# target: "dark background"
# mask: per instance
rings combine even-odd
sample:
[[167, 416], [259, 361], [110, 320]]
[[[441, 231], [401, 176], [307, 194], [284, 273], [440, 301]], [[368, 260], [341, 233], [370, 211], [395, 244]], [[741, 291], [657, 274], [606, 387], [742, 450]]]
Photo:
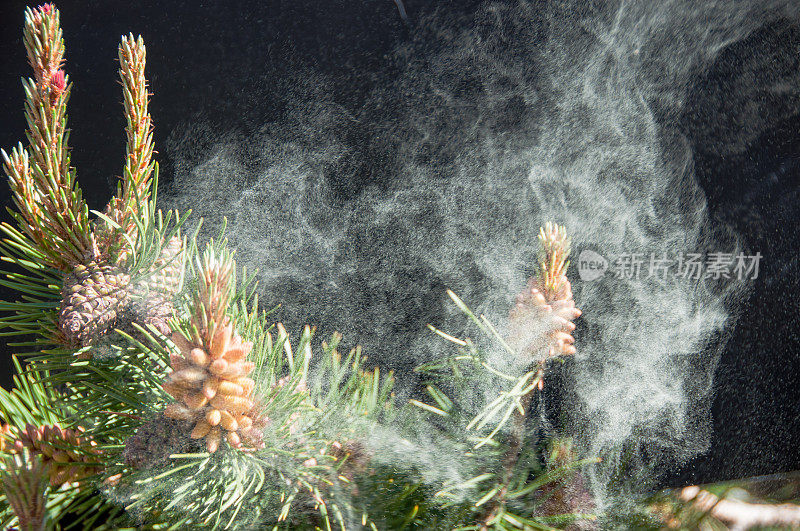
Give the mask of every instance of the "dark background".
[[[355, 108], [373, 84], [385, 81], [370, 74], [379, 70], [384, 77], [393, 75], [387, 56], [411, 37], [414, 19], [435, 9], [455, 14], [468, 14], [481, 2], [404, 0], [412, 25], [404, 23], [393, 0], [315, 1], [299, 2], [59, 2], [67, 48], [65, 69], [75, 83], [69, 107], [72, 159], [90, 209], [102, 209], [113, 191], [124, 155], [124, 125], [116, 58], [120, 34], [142, 34], [146, 43], [156, 150], [176, 127], [200, 113], [222, 133], [248, 134], [280, 111], [268, 101], [253, 102], [240, 88], [260, 81], [266, 71], [278, 77], [302, 63], [331, 74], [346, 69], [349, 74], [332, 77], [341, 83], [336, 92], [340, 104]], [[721, 52], [710, 69], [695, 79], [682, 125], [694, 151], [697, 177], [707, 196], [711, 218], [731, 225], [741, 234], [747, 247], [763, 254], [762, 269], [721, 360], [716, 379], [717, 390], [713, 410], [715, 432], [711, 450], [665, 478], [664, 484], [678, 485], [800, 469], [800, 344], [797, 296], [800, 286], [798, 221], [800, 217], [800, 117], [796, 115], [773, 123], [739, 153], [725, 154], [704, 150], [714, 125], [725, 122], [726, 108], [718, 106], [720, 91], [736, 90], [740, 65], [751, 55], [800, 49], [800, 28], [787, 24], [764, 28]], [[25, 2], [0, 0], [0, 146], [7, 150], [24, 138], [23, 95], [19, 78], [29, 74], [21, 39]], [[347, 181], [331, 183], [343, 194], [353, 194], [377, 175], [368, 168], [350, 174]], [[0, 360], [2, 386], [10, 384], [10, 350], [3, 342]], [[162, 187], [168, 186], [174, 172], [170, 157], [160, 156]], [[2, 185], [3, 206], [10, 206], [7, 184]], [[800, 51], [786, 68], [799, 69]], [[0, 290], [0, 299], [11, 299], [15, 294]], [[350, 141], [359, 146], [357, 130]]]

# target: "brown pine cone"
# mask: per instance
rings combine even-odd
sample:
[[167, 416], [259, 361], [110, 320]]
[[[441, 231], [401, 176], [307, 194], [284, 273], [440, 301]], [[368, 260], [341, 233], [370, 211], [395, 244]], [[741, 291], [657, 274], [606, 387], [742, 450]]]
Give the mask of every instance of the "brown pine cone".
[[128, 303], [128, 285], [130, 281], [129, 275], [120, 269], [98, 260], [91, 260], [84, 264], [76, 265], [70, 274], [65, 278], [62, 290], [62, 299], [58, 319], [58, 327], [66, 344], [76, 346], [85, 346], [112, 328]]
[[155, 298], [167, 300], [172, 300], [179, 292], [182, 282], [184, 270], [183, 251], [183, 241], [179, 236], [174, 236], [163, 245], [160, 254], [149, 269], [148, 273], [138, 281], [132, 290], [137, 297], [146, 298]]
[[179, 291], [181, 286], [184, 272], [183, 251], [183, 240], [177, 236], [173, 236], [163, 247], [160, 255], [150, 269], [150, 273], [136, 283], [131, 291], [135, 302], [132, 306], [133, 313], [131, 320], [145, 325], [149, 324], [154, 326], [161, 333], [168, 336], [171, 332], [167, 322], [174, 316], [174, 309], [173, 300]]

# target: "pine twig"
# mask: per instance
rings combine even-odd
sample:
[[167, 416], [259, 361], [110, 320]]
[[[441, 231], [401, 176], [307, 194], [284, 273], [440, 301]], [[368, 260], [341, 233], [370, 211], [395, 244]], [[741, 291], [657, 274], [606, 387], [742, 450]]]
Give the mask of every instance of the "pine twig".
[[123, 199], [132, 207], [136, 201], [144, 206], [149, 199], [151, 181], [154, 165], [151, 158], [154, 152], [152, 120], [148, 108], [148, 99], [147, 84], [145, 76], [146, 50], [142, 36], [135, 40], [132, 34], [123, 39], [119, 47], [119, 59], [121, 67], [119, 72], [123, 87], [125, 112], [127, 119], [126, 136], [127, 134], [125, 176], [123, 183]]
[[530, 356], [538, 368], [535, 379], [536, 384], [519, 401], [519, 409], [514, 412], [513, 425], [502, 462], [503, 473], [501, 486], [492, 503], [487, 507], [487, 515], [483, 521], [481, 530], [487, 530], [505, 505], [508, 490], [524, 441], [528, 413], [535, 391], [543, 388], [545, 364], [551, 358], [575, 353], [574, 338], [569, 334], [576, 327], [571, 321], [582, 314], [574, 305], [570, 283], [566, 276], [570, 251], [568, 238], [564, 227], [548, 223], [540, 231], [539, 237], [542, 253], [538, 275], [530, 280], [526, 291], [518, 297], [515, 307], [511, 310], [510, 317], [512, 324], [513, 336], [509, 342], [521, 350], [522, 355]]
[[148, 218], [147, 210], [151, 194], [152, 178], [156, 164], [151, 160], [154, 152], [152, 120], [148, 108], [147, 82], [145, 77], [146, 49], [141, 35], [136, 39], [131, 34], [123, 38], [119, 46], [120, 77], [123, 88], [124, 107], [127, 121], [126, 132], [126, 161], [116, 195], [109, 203], [106, 209], [106, 215], [117, 225], [106, 224], [103, 240], [106, 246], [120, 249], [120, 259], [124, 258], [131, 250], [125, 248], [128, 240], [120, 236], [122, 231], [132, 239], [138, 230], [132, 218], [137, 215], [144, 220]]
[[68, 78], [62, 69], [64, 49], [59, 13], [51, 4], [46, 4], [34, 10], [27, 8], [24, 32], [24, 42], [34, 77], [22, 82], [26, 97], [25, 114], [28, 126], [27, 137], [30, 145], [27, 150], [20, 145], [9, 154], [3, 152], [4, 166], [9, 179], [14, 201], [20, 212], [16, 217], [21, 229], [45, 255], [49, 265], [65, 272], [71, 264], [79, 263], [90, 246], [88, 211], [76, 181], [74, 169], [70, 167], [70, 162], [66, 121], [66, 107], [71, 88]]
[[682, 488], [679, 494], [680, 498], [687, 502], [691, 502], [696, 509], [706, 512], [718, 520], [725, 523], [732, 530], [742, 530], [757, 527], [786, 526], [800, 526], [800, 506], [793, 504], [784, 504], [778, 505], [749, 503], [741, 501], [721, 498], [696, 486]]

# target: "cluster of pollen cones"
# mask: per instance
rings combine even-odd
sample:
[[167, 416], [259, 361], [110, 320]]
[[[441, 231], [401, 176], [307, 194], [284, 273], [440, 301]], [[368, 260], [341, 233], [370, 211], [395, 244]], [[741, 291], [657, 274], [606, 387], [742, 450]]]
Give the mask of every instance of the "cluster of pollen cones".
[[171, 355], [172, 373], [162, 387], [178, 401], [166, 407], [165, 416], [172, 419], [191, 421], [194, 425], [190, 436], [194, 439], [204, 439], [209, 452], [216, 452], [223, 438], [234, 448], [246, 447], [257, 448], [263, 445], [263, 436], [259, 428], [265, 422], [251, 396], [255, 383], [247, 375], [254, 369], [254, 363], [245, 359], [253, 347], [252, 342], [244, 342], [230, 321], [217, 328], [208, 347], [191, 342], [179, 333], [173, 333], [172, 340], [181, 353]]
[[514, 306], [510, 313], [510, 318], [514, 332], [512, 337], [524, 353], [529, 356], [542, 359], [575, 354], [574, 338], [571, 334], [575, 327], [573, 320], [580, 316], [581, 312], [575, 305], [569, 281], [563, 276], [563, 282], [556, 292], [549, 295], [538, 278], [531, 278], [524, 292], [518, 295]]
[[530, 279], [524, 291], [517, 296], [514, 306], [510, 312], [510, 334], [509, 341], [519, 352], [537, 361], [543, 362], [550, 358], [575, 354], [574, 339], [572, 332], [576, 329], [573, 321], [581, 315], [581, 311], [576, 307], [570, 283], [565, 274], [568, 265], [569, 245], [564, 228], [548, 223], [541, 231], [539, 236], [544, 252], [539, 275]]
[[69, 482], [76, 482], [95, 473], [97, 469], [99, 451], [96, 447], [96, 443], [83, 435], [84, 431], [81, 427], [75, 429], [65, 428], [55, 425], [35, 426], [31, 424], [27, 424], [25, 429], [21, 431], [13, 447], [14, 452], [21, 453], [26, 447], [31, 454], [40, 454], [43, 462], [47, 466], [51, 485], [56, 486]]

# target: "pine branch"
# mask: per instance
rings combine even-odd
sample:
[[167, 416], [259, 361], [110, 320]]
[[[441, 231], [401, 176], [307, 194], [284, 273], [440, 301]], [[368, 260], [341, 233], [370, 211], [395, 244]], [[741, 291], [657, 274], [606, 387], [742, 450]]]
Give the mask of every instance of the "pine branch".
[[145, 76], [146, 50], [142, 37], [135, 40], [132, 34], [123, 39], [119, 47], [120, 75], [123, 87], [125, 113], [127, 118], [126, 133], [127, 137], [126, 150], [127, 154], [123, 180], [122, 197], [127, 206], [134, 207], [138, 204], [146, 205], [150, 197], [151, 178], [154, 164], [151, 160], [154, 152], [152, 139], [153, 133], [152, 121], [148, 109], [148, 101], [147, 84]]
[[[128, 158], [118, 193], [92, 232], [68, 157], [65, 108], [70, 86], [61, 69], [63, 48], [57, 12], [50, 4], [28, 12], [25, 38], [35, 78], [25, 84], [31, 150], [20, 148], [4, 157], [18, 207], [19, 230], [4, 225], [3, 251], [30, 274], [8, 273], [6, 284], [24, 293], [25, 302], [3, 304], [17, 315], [1, 322], [14, 333], [37, 332], [47, 340], [58, 339], [64, 347], [31, 353], [24, 382], [59, 413], [45, 420], [35, 400], [20, 401], [14, 392], [0, 396], [6, 419], [13, 420], [21, 449], [32, 449], [49, 460], [55, 483], [77, 478], [91, 488], [76, 488], [49, 499], [60, 507], [54, 515], [106, 507], [91, 487], [136, 485], [137, 474], [144, 483], [172, 477], [185, 487], [165, 503], [139, 491], [130, 507], [154, 507], [178, 525], [191, 521], [218, 526], [224, 514], [229, 526], [247, 503], [256, 512], [251, 517], [276, 523], [300, 520], [313, 506], [319, 524], [330, 529], [332, 520], [344, 525], [343, 506], [329, 496], [338, 483], [334, 441], [347, 448], [354, 424], [348, 423], [345, 438], [332, 425], [333, 413], [367, 418], [387, 408], [389, 388], [378, 372], [360, 370], [360, 350], [355, 348], [342, 371], [338, 366], [328, 389], [315, 388], [313, 399], [306, 385], [311, 358], [311, 328], [302, 333], [297, 358], [283, 329], [274, 343], [263, 321], [244, 308], [254, 289], [249, 279], [237, 286], [234, 264], [223, 240], [200, 255], [193, 241], [190, 254], [195, 276], [194, 296], [182, 298], [172, 344], [147, 317], [141, 325], [129, 314], [131, 297], [148, 299], [155, 292], [170, 300], [181, 286], [186, 253], [181, 235], [169, 231], [160, 214], [156, 220], [152, 136], [144, 75], [145, 53], [142, 40], [124, 39], [119, 51], [128, 125]], [[167, 395], [165, 388], [180, 400], [167, 411], [193, 411], [193, 427], [183, 435], [205, 439], [207, 454], [191, 456], [189, 464], [175, 465], [178, 455], [166, 458], [172, 467], [147, 480], [150, 471], [133, 471], [125, 453], [146, 437], [148, 421]], [[269, 352], [256, 356], [265, 372], [256, 402], [255, 381], [246, 376], [256, 364], [245, 359], [254, 345]], [[172, 510], [187, 492], [197, 493], [194, 515]], [[198, 368], [208, 374], [198, 393], [174, 389], [192, 381]], [[187, 481], [187, 473], [195, 479], [197, 466], [211, 472], [212, 481]], [[262, 498], [249, 501], [268, 477], [272, 489]], [[161, 385], [169, 362], [174, 368], [169, 384]], [[55, 280], [49, 267], [69, 274]], [[89, 426], [85, 435], [75, 431], [77, 425]], [[222, 429], [227, 443], [219, 453]], [[156, 426], [170, 417], [156, 416]], [[97, 447], [82, 448], [91, 439]], [[333, 367], [335, 351], [328, 353]]]
[[[2, 430], [4, 451], [19, 456], [30, 455], [30, 459], [43, 466], [44, 483], [59, 484], [50, 488], [45, 499], [46, 511], [54, 522], [59, 522], [65, 514], [82, 515], [95, 519], [99, 517], [112, 525], [120, 515], [118, 511], [97, 496], [92, 484], [83, 481], [79, 483], [63, 483], [69, 479], [92, 474], [97, 470], [96, 465], [84, 469], [75, 461], [72, 466], [52, 458], [59, 451], [57, 459], [83, 461], [83, 457], [92, 454], [95, 460], [94, 450], [88, 453], [82, 441], [53, 437], [63, 430], [54, 431], [53, 424], [69, 425], [74, 411], [65, 405], [52, 385], [46, 383], [49, 377], [48, 371], [41, 372], [31, 368], [25, 371], [16, 356], [14, 362], [16, 373], [13, 379], [14, 387], [10, 392], [0, 388], [0, 413], [7, 423]], [[14, 511], [0, 511], [0, 526], [13, 527], [18, 510], [14, 507]], [[14, 504], [14, 492], [5, 492], [3, 502]], [[33, 437], [26, 437], [29, 430]], [[92, 527], [102, 529], [101, 524]], [[46, 429], [48, 436], [43, 438]]]
[[63, 271], [81, 260], [90, 247], [88, 211], [70, 165], [68, 138], [66, 127], [66, 107], [71, 88], [68, 78], [62, 69], [64, 47], [58, 12], [50, 3], [35, 9], [27, 9], [24, 31], [24, 41], [29, 61], [35, 76], [23, 82], [26, 97], [25, 114], [28, 127], [26, 135], [30, 144], [28, 151], [20, 145], [9, 154], [3, 152], [4, 166], [20, 216], [17, 220], [21, 229], [43, 253], [48, 264]]
[[[40, 265], [35, 273], [42, 277], [48, 276], [41, 266], [50, 267], [67, 274], [52, 286], [61, 285], [61, 300], [53, 327], [50, 315], [40, 315], [34, 320], [34, 308], [16, 302], [7, 305], [18, 313], [14, 319], [4, 318], [0, 323], [23, 334], [22, 323], [43, 325], [38, 331], [48, 340], [66, 347], [85, 347], [110, 330], [119, 321], [129, 319], [131, 302], [137, 303], [135, 319], [159, 327], [162, 332], [168, 332], [167, 322], [173, 313], [172, 301], [183, 277], [183, 242], [179, 235], [165, 235], [162, 223], [155, 227], [155, 195], [151, 190], [157, 182], [157, 166], [152, 161], [152, 126], [147, 106], [146, 80], [144, 76], [145, 50], [142, 39], [123, 38], [119, 51], [127, 121], [128, 152], [123, 179], [107, 209], [92, 225], [69, 161], [66, 124], [66, 105], [71, 87], [62, 69], [64, 47], [58, 12], [50, 3], [26, 12], [24, 39], [34, 77], [24, 82], [30, 148], [16, 147], [9, 154], [2, 152], [17, 212], [11, 212], [20, 230], [3, 223], [1, 228], [8, 237], [3, 243], [11, 250], [9, 258], [19, 266], [28, 269], [27, 263]], [[9, 286], [29, 293], [40, 282], [34, 275], [18, 276], [7, 274]], [[42, 298], [52, 294], [48, 283], [47, 290], [37, 289], [33, 303], [50, 304]], [[130, 284], [131, 272], [141, 276], [144, 272], [149, 278]]]
[[126, 131], [126, 160], [121, 181], [118, 186], [116, 195], [109, 203], [106, 209], [106, 214], [114, 223], [103, 226], [103, 245], [110, 249], [116, 249], [119, 254], [118, 259], [123, 260], [130, 251], [127, 240], [122, 237], [122, 232], [135, 239], [137, 228], [132, 218], [137, 215], [144, 220], [149, 217], [147, 210], [153, 185], [152, 177], [156, 163], [151, 160], [154, 152], [153, 141], [153, 128], [148, 106], [147, 82], [145, 77], [146, 49], [142, 38], [134, 39], [132, 34], [123, 38], [119, 47], [120, 77], [123, 88], [124, 107], [127, 122]]
[[[571, 321], [582, 314], [575, 306], [569, 281], [566, 276], [570, 247], [565, 228], [548, 222], [540, 231], [539, 237], [542, 257], [537, 277], [531, 279], [525, 292], [519, 296], [510, 316], [517, 335], [511, 342], [517, 345], [523, 344], [524, 354], [533, 356], [538, 367], [535, 381], [539, 390], [543, 389], [545, 365], [548, 359], [575, 353], [574, 340], [570, 333], [576, 327]], [[527, 420], [534, 388], [519, 399], [518, 408], [513, 415], [513, 424], [502, 463], [504, 471], [502, 485], [489, 509], [482, 529], [487, 529], [490, 522], [496, 521], [498, 513], [503, 510], [508, 492], [508, 486], [524, 442]], [[531, 345], [519, 340], [520, 336], [528, 339], [530, 331], [521, 329], [525, 326], [531, 326], [533, 320], [537, 321], [533, 331], [540, 335]]]
[[[98, 528], [100, 515], [109, 515], [109, 528], [126, 519], [119, 504], [142, 524], [157, 528], [211, 527], [344, 528], [352, 522], [395, 529], [431, 525], [435, 528], [547, 529], [586, 515], [547, 512], [542, 493], [560, 493], [552, 484], [586, 462], [572, 460], [542, 471], [537, 448], [525, 441], [527, 413], [534, 393], [541, 388], [547, 360], [575, 353], [572, 321], [579, 316], [566, 275], [569, 244], [563, 228], [549, 224], [540, 231], [543, 253], [539, 275], [530, 281], [511, 314], [511, 333], [504, 336], [483, 316], [478, 317], [451, 291], [452, 300], [483, 332], [500, 344], [511, 362], [497, 369], [473, 342], [434, 331], [459, 346], [460, 356], [430, 365], [435, 371], [452, 371], [453, 400], [432, 383], [426, 388], [434, 403], [411, 402], [436, 417], [443, 441], [472, 477], [434, 484], [406, 461], [408, 449], [398, 450], [398, 465], [375, 453], [373, 430], [389, 426], [403, 436], [428, 430], [416, 408], [402, 418], [393, 410], [392, 379], [376, 368], [366, 371], [360, 346], [339, 355], [340, 334], [321, 344], [323, 354], [315, 359], [312, 327], [306, 326], [294, 342], [282, 325], [269, 326], [266, 313], [259, 310], [252, 275], [237, 283], [235, 262], [222, 236], [200, 253], [196, 233], [187, 244], [177, 230], [186, 219], [156, 210], [157, 175], [145, 75], [145, 48], [141, 38], [123, 37], [118, 51], [127, 125], [127, 159], [115, 196], [92, 226], [69, 162], [65, 109], [71, 86], [61, 67], [64, 51], [57, 10], [48, 4], [26, 12], [25, 43], [35, 77], [25, 82], [29, 145], [2, 154], [18, 212], [11, 212], [20, 229], [5, 225], [0, 251], [24, 273], [8, 272], [0, 284], [20, 291], [23, 301], [0, 304], [15, 315], [0, 320], [5, 334], [36, 333], [26, 371], [18, 364], [17, 390], [0, 392], [0, 406], [7, 438], [18, 438], [15, 451], [40, 453], [54, 487], [37, 498], [56, 521], [66, 513], [95, 518], [83, 524]], [[500, 395], [480, 411], [467, 398], [475, 398], [475, 381], [500, 385]], [[187, 263], [188, 292], [180, 293]], [[6, 502], [0, 515], [8, 524], [10, 511]], [[526, 369], [506, 375], [509, 366]], [[55, 339], [63, 348], [47, 349]]]
[[1, 481], [4, 494], [16, 517], [21, 531], [44, 531], [47, 527], [48, 519], [47, 504], [48, 478], [49, 466], [36, 456], [24, 451], [6, 458], [3, 468]]
[[[543, 388], [547, 360], [575, 353], [572, 320], [581, 314], [575, 306], [566, 272], [568, 265], [569, 241], [563, 228], [549, 223], [540, 230], [541, 255], [539, 273], [529, 281], [525, 291], [518, 296], [509, 318], [509, 334], [505, 337], [482, 315], [477, 317], [462, 300], [452, 292], [447, 293], [461, 311], [488, 337], [500, 345], [505, 356], [502, 370], [489, 363], [481, 350], [469, 338], [461, 339], [431, 327], [432, 332], [458, 346], [459, 355], [446, 360], [432, 362], [418, 368], [419, 372], [430, 374], [456, 392], [452, 400], [430, 383], [427, 390], [439, 407], [414, 400], [411, 403], [443, 418], [444, 431], [457, 430], [459, 419], [472, 417], [465, 429], [479, 431], [490, 429], [489, 433], [478, 438], [469, 454], [481, 473], [464, 482], [450, 485], [436, 494], [446, 499], [459, 500], [459, 492], [476, 491], [474, 509], [473, 529], [550, 529], [547, 521], [565, 521], [589, 516], [573, 514], [556, 515], [526, 498], [536, 493], [534, 488], [527, 489], [531, 473], [525, 462], [531, 459], [529, 444], [526, 440], [528, 415], [535, 392]], [[474, 388], [477, 383], [486, 388], [487, 382], [501, 389], [497, 397], [475, 414], [465, 407], [476, 399]], [[556, 478], [536, 471], [542, 481], [537, 488]], [[510, 421], [511, 426], [500, 441], [494, 439]], [[536, 516], [529, 517], [518, 509], [525, 506]], [[523, 375], [506, 374], [509, 368]]]
[[[139, 339], [128, 337], [132, 349], [121, 351], [109, 368], [131, 363], [138, 352], [151, 352], [161, 359], [168, 359], [173, 372], [162, 387], [154, 375], [126, 376], [109, 374], [102, 383], [89, 373], [74, 380], [99, 386], [96, 393], [82, 397], [75, 405], [90, 403], [94, 416], [102, 411], [125, 411], [114, 422], [136, 432], [125, 440], [124, 461], [135, 469], [112, 467], [107, 473], [121, 476], [114, 495], [131, 501], [128, 509], [152, 516], [157, 511], [170, 525], [187, 525], [191, 522], [214, 526], [241, 525], [252, 522], [283, 526], [313, 519], [324, 529], [343, 519], [341, 513], [347, 509], [347, 497], [339, 501], [335, 493], [348, 489], [341, 477], [361, 471], [353, 452], [360, 425], [389, 410], [391, 381], [377, 371], [363, 371], [360, 349], [354, 349], [343, 361], [335, 350], [342, 336], [336, 336], [322, 347], [325, 353], [313, 378], [309, 380], [313, 331], [307, 326], [294, 346], [282, 325], [277, 326], [277, 337], [267, 330], [265, 313], [259, 311], [248, 282], [236, 283], [233, 259], [221, 239], [199, 252], [194, 241], [188, 249], [192, 269], [191, 294], [184, 297], [170, 342], [141, 331]], [[135, 397], [123, 409], [99, 398], [104, 395], [122, 396], [123, 390], [112, 385], [121, 379], [131, 382], [129, 390], [140, 399], [140, 413], [135, 413]], [[161, 413], [151, 414], [170, 398], [177, 399]], [[150, 391], [133, 390], [145, 382]], [[245, 374], [254, 369], [253, 380]], [[203, 441], [204, 449], [192, 442]]]

